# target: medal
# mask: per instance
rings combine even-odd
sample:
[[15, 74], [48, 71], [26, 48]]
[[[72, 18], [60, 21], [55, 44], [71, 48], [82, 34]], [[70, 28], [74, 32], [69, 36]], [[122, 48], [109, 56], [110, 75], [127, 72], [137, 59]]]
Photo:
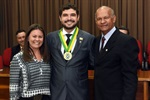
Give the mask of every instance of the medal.
[[70, 60], [72, 58], [72, 54], [69, 52], [65, 52], [64, 55], [64, 59], [66, 60]]
[[71, 39], [68, 46], [67, 44], [68, 43], [66, 43], [62, 32], [62, 28], [59, 33], [59, 37], [63, 46], [65, 51], [64, 56], [65, 61], [66, 60], [70, 60], [72, 58], [72, 54], [70, 53], [71, 49], [72, 51], [73, 45], [74, 44], [79, 30], [77, 26], [76, 28]]

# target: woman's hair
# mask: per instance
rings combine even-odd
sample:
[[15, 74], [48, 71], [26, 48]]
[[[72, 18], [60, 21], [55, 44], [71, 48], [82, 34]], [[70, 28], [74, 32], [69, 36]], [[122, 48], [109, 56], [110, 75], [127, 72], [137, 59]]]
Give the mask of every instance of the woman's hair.
[[26, 35], [24, 44], [23, 55], [23, 59], [26, 61], [32, 61], [32, 57], [31, 54], [35, 55], [31, 47], [30, 46], [28, 39], [30, 34], [33, 30], [40, 30], [43, 34], [43, 43], [39, 49], [40, 49], [40, 53], [42, 56], [44, 61], [47, 62], [48, 62], [49, 59], [48, 54], [49, 56], [46, 42], [46, 35], [44, 31], [44, 30], [41, 25], [37, 24], [32, 24], [28, 29]]

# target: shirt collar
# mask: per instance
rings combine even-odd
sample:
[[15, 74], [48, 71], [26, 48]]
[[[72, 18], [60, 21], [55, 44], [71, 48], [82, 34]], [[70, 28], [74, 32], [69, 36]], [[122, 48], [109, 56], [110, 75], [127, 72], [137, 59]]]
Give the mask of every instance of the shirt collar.
[[104, 36], [106, 40], [108, 40], [114, 32], [116, 29], [115, 25], [105, 36], [102, 34], [102, 38]]
[[[65, 30], [63, 27], [62, 31], [63, 35], [68, 34]], [[69, 34], [73, 34], [75, 30], [75, 29], [74, 27], [73, 32], [72, 30]]]

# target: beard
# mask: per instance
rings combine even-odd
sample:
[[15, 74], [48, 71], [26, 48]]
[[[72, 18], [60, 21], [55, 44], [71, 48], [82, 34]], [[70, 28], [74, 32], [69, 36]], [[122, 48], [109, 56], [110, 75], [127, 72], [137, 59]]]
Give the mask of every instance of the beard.
[[[77, 25], [77, 23], [75, 23], [73, 26], [69, 27], [64, 24], [62, 24], [63, 27], [68, 30], [74, 29]], [[76, 21], [71, 20], [68, 20], [64, 22], [67, 23], [69, 21], [74, 22]]]

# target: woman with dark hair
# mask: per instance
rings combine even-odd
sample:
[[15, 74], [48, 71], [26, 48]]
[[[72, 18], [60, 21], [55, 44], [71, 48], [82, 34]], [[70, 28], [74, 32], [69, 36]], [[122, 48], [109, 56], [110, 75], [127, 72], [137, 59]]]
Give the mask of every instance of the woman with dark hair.
[[33, 99], [40, 96], [42, 96], [42, 100], [45, 100], [45, 98], [49, 98], [50, 92], [50, 86], [49, 88], [50, 80], [50, 76], [51, 68], [48, 61], [49, 61], [47, 50], [46, 38], [45, 37], [46, 35], [42, 27], [38, 24], [32, 24], [29, 28], [27, 32], [24, 44], [24, 50], [21, 52], [20, 52], [14, 56], [11, 62], [10, 69], [10, 100], [35, 100]]

